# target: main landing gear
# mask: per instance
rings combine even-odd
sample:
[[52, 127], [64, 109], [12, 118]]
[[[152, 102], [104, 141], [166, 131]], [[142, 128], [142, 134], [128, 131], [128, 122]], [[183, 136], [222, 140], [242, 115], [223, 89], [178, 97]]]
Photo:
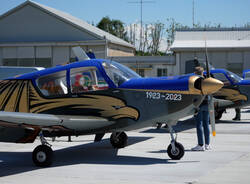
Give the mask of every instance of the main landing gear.
[[[172, 127], [172, 126], [167, 125], [170, 132], [171, 138], [171, 142], [167, 149], [167, 152], [170, 158], [174, 160], [179, 160], [183, 157], [185, 152], [184, 148], [182, 144], [176, 141], [177, 140], [177, 136], [174, 136], [174, 131]], [[114, 132], [116, 133], [112, 133], [110, 138], [110, 142], [113, 147], [113, 148], [120, 149], [118, 148], [123, 148], [127, 146], [127, 140], [128, 138], [125, 132]]]
[[51, 146], [44, 137], [41, 131], [39, 135], [40, 137], [41, 145], [37, 146], [34, 150], [32, 154], [32, 158], [35, 165], [41, 167], [47, 167], [51, 165], [52, 164], [53, 156], [53, 149], [52, 151]]
[[116, 133], [112, 133], [110, 138], [110, 142], [113, 147], [113, 148], [120, 149], [118, 148], [123, 148], [127, 146], [127, 140], [128, 138], [125, 132], [114, 132]]
[[168, 126], [168, 127], [170, 134], [171, 138], [171, 142], [167, 149], [167, 152], [170, 158], [174, 160], [180, 160], [184, 155], [185, 151], [183, 145], [179, 143], [175, 140], [177, 140], [177, 134], [175, 138], [174, 136], [174, 131], [172, 127], [173, 126]]
[[224, 110], [220, 110], [219, 112], [219, 110], [215, 110], [215, 118], [216, 120], [220, 120], [222, 116], [222, 115], [224, 112]]

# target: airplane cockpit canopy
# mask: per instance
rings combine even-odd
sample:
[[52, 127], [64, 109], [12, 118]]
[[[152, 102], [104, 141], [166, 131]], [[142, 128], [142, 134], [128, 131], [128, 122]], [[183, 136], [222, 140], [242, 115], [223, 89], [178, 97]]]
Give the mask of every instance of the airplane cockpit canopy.
[[244, 80], [236, 74], [230, 71], [223, 69], [224, 70], [218, 69], [214, 69], [216, 70], [211, 70], [212, 76], [217, 79], [223, 82], [224, 84], [224, 86], [233, 85], [238, 83], [242, 80]]
[[22, 75], [11, 79], [32, 79], [33, 83], [37, 88], [43, 96], [50, 97], [83, 93], [91, 91], [103, 90], [107, 90], [109, 88], [118, 87], [125, 82], [133, 78], [140, 78], [140, 76], [135, 72], [127, 67], [120, 64], [114, 61], [93, 59], [74, 63], [67, 65], [58, 66], [41, 71]]
[[104, 67], [105, 71], [109, 78], [113, 81], [116, 86], [119, 86], [125, 82], [132, 78], [140, 78], [141, 76], [137, 74], [137, 73], [125, 66], [113, 61], [106, 61], [102, 63], [103, 67]]
[[243, 79], [236, 74], [230, 71], [227, 71], [227, 73], [228, 77], [232, 80], [230, 81], [233, 81], [233, 83], [238, 83]]

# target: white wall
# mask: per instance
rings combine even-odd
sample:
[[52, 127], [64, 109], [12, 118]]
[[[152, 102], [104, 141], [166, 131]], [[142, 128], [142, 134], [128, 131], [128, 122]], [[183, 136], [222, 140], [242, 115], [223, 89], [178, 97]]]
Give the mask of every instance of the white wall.
[[194, 52], [182, 52], [184, 53], [180, 53], [180, 74], [184, 74], [185, 72], [186, 61], [191, 60], [193, 60], [195, 56]]
[[53, 47], [52, 52], [53, 56], [52, 61], [52, 65], [54, 66], [65, 63], [70, 61], [70, 51], [69, 47]]
[[90, 48], [92, 51], [93, 53], [94, 51], [94, 53], [97, 59], [98, 58], [105, 58], [106, 57], [105, 54], [105, 46], [103, 45], [98, 45], [100, 46], [95, 45], [93, 46], [88, 46], [87, 49], [88, 49], [87, 52]]
[[[239, 64], [239, 68], [241, 68], [240, 64], [241, 65], [243, 66], [242, 70], [246, 69], [250, 69], [250, 51], [242, 51], [227, 50], [223, 51], [208, 51], [208, 55], [209, 61], [215, 68], [221, 68], [230, 69], [227, 67], [234, 65], [237, 69], [237, 64]], [[205, 56], [204, 52], [195, 52], [189, 51], [191, 52], [184, 52], [176, 53], [176, 68], [180, 68], [180, 72], [182, 75], [185, 71], [185, 61], [192, 59], [194, 59], [194, 57], [196, 57], [201, 61], [205, 61]], [[180, 67], [178, 67], [178, 60], [180, 63]]]
[[4, 47], [2, 51], [3, 55], [3, 58], [9, 59], [7, 58], [17, 58], [17, 47]]
[[147, 70], [144, 70], [144, 76], [146, 77], [148, 77], [157, 76], [153, 73], [155, 73], [154, 70], [155, 69], [151, 69]]
[[[214, 51], [208, 51], [208, 58], [210, 63], [216, 68], [225, 68], [227, 67], [228, 59], [228, 53], [225, 51], [216, 52]], [[182, 52], [177, 54], [181, 55], [180, 56], [180, 60], [179, 58], [180, 64], [180, 74], [184, 74], [185, 72], [185, 62], [189, 60], [193, 60], [196, 56], [199, 61], [205, 62], [205, 53], [203, 52]], [[235, 55], [234, 55], [235, 57], [238, 53]], [[178, 60], [175, 61], [178, 62]], [[233, 60], [235, 60], [234, 58]], [[241, 61], [242, 63], [242, 60]]]
[[52, 56], [52, 48], [51, 47], [47, 47], [43, 46], [45, 47], [36, 47], [35, 49], [36, 51], [35, 56], [36, 54], [36, 58], [51, 58]]
[[228, 52], [228, 63], [243, 63], [243, 52], [235, 52], [231, 51], [233, 52]]
[[245, 51], [244, 54], [244, 59], [243, 68], [246, 69], [250, 69], [250, 51]]
[[179, 75], [180, 73], [180, 68], [181, 64], [180, 57], [180, 53], [176, 53], [175, 61], [176, 65], [173, 67], [173, 71], [174, 75]]
[[34, 47], [17, 47], [17, 58], [34, 58], [35, 56], [35, 54]]

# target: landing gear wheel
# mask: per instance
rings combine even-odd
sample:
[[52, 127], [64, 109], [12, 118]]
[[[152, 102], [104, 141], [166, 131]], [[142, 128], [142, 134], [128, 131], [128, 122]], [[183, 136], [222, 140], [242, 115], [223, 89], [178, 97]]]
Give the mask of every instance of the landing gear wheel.
[[184, 149], [183, 145], [177, 142], [175, 142], [175, 150], [173, 149], [171, 143], [168, 147], [167, 152], [170, 158], [174, 160], [179, 160], [183, 157], [185, 152]]
[[113, 148], [117, 148], [117, 149], [126, 147], [127, 145], [127, 140], [128, 138], [125, 132], [115, 132], [117, 133], [112, 133], [110, 138], [110, 142], [113, 147]]
[[215, 119], [217, 120], [221, 119], [222, 115], [224, 111], [216, 111], [215, 109]]
[[35, 165], [41, 167], [47, 167], [51, 165], [52, 164], [53, 152], [51, 148], [49, 146], [45, 145], [41, 145], [37, 146], [34, 150], [32, 154], [32, 158]]

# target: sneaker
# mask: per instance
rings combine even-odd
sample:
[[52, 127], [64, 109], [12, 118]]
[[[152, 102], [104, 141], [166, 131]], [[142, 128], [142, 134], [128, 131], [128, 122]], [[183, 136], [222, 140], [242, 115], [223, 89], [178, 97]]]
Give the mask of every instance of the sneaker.
[[196, 146], [192, 148], [191, 147], [191, 151], [205, 151], [205, 150], [204, 146], [196, 145], [198, 146]]
[[211, 150], [211, 146], [206, 144], [205, 145], [205, 150]]

